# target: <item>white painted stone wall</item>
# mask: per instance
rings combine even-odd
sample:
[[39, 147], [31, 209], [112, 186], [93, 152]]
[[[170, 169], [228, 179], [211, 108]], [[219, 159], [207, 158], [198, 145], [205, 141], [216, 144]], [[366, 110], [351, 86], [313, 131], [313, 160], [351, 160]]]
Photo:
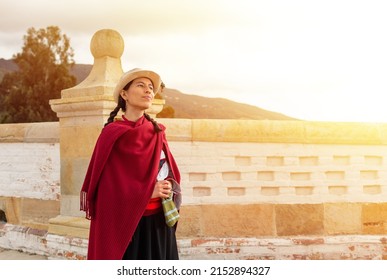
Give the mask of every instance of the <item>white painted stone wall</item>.
[[[187, 128], [187, 120], [167, 120], [171, 139], [169, 143], [172, 151], [176, 158], [182, 174], [182, 185], [184, 193], [184, 205], [223, 203], [312, 203], [335, 202], [387, 202], [387, 145], [357, 145], [281, 143], [235, 142], [216, 142], [192, 141], [187, 137], [176, 140], [181, 135], [179, 126]], [[12, 127], [15, 131], [10, 131], [8, 135], [20, 133], [22, 126], [25, 131], [19, 139], [4, 138], [4, 130], [0, 131], [3, 137], [0, 141], [0, 196], [58, 200], [60, 196], [60, 162], [58, 134], [58, 125], [54, 123], [40, 124], [18, 124], [19, 128]], [[2, 125], [2, 128], [9, 128], [9, 125]]]
[[346, 145], [259, 143], [185, 142], [171, 142], [170, 146], [176, 158], [182, 173], [182, 185], [184, 192], [184, 204], [253, 203], [298, 203], [302, 204], [332, 202], [387, 202], [387, 146], [357, 145]]
[[[259, 143], [219, 143], [197, 142], [175, 142], [171, 141], [170, 145], [181, 170], [185, 204], [240, 203], [264, 202], [269, 203], [311, 203], [334, 202], [387, 202], [387, 168], [386, 164], [387, 146], [361, 146]], [[60, 160], [58, 143], [0, 143], [0, 196], [13, 197], [21, 197], [57, 200], [60, 196]]]
[[50, 200], [58, 200], [60, 197], [60, 166], [59, 143], [32, 143], [18, 142], [14, 143], [10, 142], [0, 143], [0, 196], [11, 197], [21, 197]]

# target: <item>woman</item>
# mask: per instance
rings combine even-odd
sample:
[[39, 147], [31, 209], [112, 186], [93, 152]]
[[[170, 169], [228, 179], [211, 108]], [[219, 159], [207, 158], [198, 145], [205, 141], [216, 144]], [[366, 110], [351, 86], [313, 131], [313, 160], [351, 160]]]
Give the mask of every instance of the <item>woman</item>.
[[[87, 259], [178, 259], [178, 254], [175, 234], [176, 224], [167, 226], [161, 202], [172, 197], [178, 210], [181, 204], [180, 183], [180, 173], [168, 146], [165, 134], [165, 127], [152, 119], [145, 112], [151, 105], [155, 95], [159, 90], [162, 83], [159, 75], [152, 71], [138, 69], [134, 69], [122, 75], [114, 91], [114, 96], [117, 106], [112, 112], [96, 143], [81, 192], [81, 210], [86, 211], [86, 217], [91, 220]], [[113, 121], [120, 110], [124, 112], [121, 120]]]

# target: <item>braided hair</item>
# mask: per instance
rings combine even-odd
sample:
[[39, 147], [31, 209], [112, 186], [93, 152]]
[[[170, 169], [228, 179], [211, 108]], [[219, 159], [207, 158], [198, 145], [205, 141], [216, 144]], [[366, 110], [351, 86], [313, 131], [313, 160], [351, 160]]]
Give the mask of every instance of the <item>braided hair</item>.
[[[110, 114], [108, 119], [104, 126], [106, 126], [114, 121], [114, 119], [120, 110], [121, 109], [124, 113], [126, 110], [126, 103], [124, 99], [123, 99], [121, 95], [118, 96], [118, 101], [117, 105], [114, 109]], [[156, 121], [148, 114], [144, 112], [144, 117], [153, 124], [155, 132], [161, 132], [162, 130]], [[127, 90], [130, 86], [132, 82], [131, 80], [123, 89], [123, 90]]]

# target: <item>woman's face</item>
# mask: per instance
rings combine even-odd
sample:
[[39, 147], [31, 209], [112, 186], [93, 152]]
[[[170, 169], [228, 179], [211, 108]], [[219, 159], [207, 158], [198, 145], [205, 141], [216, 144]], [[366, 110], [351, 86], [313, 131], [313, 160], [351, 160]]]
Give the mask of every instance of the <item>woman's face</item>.
[[126, 110], [140, 110], [142, 111], [148, 109], [152, 104], [155, 94], [153, 90], [153, 85], [150, 79], [146, 78], [138, 78], [133, 80], [131, 84], [128, 89], [121, 92], [121, 95], [126, 102]]

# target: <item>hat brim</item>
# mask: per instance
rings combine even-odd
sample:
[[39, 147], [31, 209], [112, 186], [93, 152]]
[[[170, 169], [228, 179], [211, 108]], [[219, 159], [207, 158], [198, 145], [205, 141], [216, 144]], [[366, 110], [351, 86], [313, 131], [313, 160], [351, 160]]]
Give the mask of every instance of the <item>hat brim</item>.
[[146, 78], [150, 79], [153, 85], [155, 94], [159, 91], [161, 84], [161, 79], [159, 75], [153, 71], [147, 70], [138, 69], [134, 69], [123, 74], [120, 79], [116, 86], [115, 91], [114, 89], [113, 95], [115, 102], [118, 103], [118, 100], [120, 93], [127, 84], [134, 80], [138, 78]]

